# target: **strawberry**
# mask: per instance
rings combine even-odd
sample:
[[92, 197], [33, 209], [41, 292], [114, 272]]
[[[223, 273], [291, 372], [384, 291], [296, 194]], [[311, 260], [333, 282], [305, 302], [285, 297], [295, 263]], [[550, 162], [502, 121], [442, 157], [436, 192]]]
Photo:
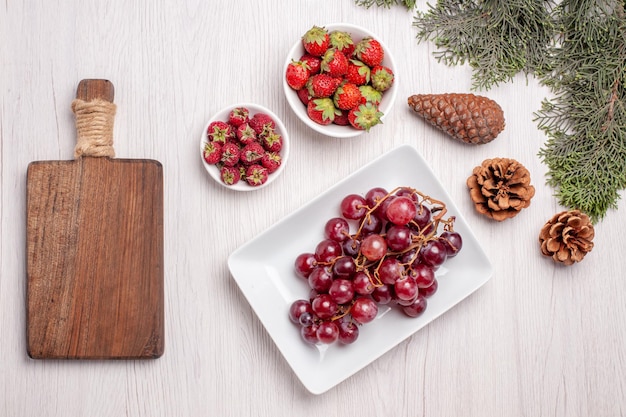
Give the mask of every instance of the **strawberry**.
[[350, 125], [348, 116], [349, 114], [349, 110], [341, 110], [339, 115], [336, 115], [333, 122], [334, 124], [342, 126], [346, 126]]
[[283, 143], [283, 137], [278, 132], [274, 131], [270, 131], [260, 137], [260, 142], [264, 149], [269, 152], [278, 152], [282, 149]]
[[244, 146], [241, 151], [240, 158], [241, 162], [248, 165], [258, 163], [262, 158], [265, 152], [265, 151], [261, 144], [257, 142], [253, 142]]
[[371, 84], [377, 91], [383, 92], [389, 89], [392, 85], [394, 81], [394, 74], [392, 70], [385, 66], [379, 65], [371, 69]]
[[282, 159], [279, 153], [275, 152], [266, 152], [263, 157], [261, 161], [262, 166], [267, 169], [269, 175], [274, 172], [281, 166]]
[[242, 107], [238, 107], [231, 110], [228, 117], [228, 122], [232, 127], [236, 128], [243, 124], [248, 122], [249, 112], [248, 108]]
[[380, 42], [375, 39], [371, 37], [366, 37], [357, 43], [355, 47], [354, 54], [355, 57], [367, 65], [371, 68], [381, 64], [384, 58], [384, 51]]
[[249, 185], [254, 186], [259, 186], [263, 184], [267, 181], [268, 177], [268, 170], [261, 165], [257, 164], [253, 164], [246, 169], [246, 173], [245, 178]]
[[337, 50], [333, 48], [331, 48], [326, 51], [322, 58], [321, 65], [321, 71], [329, 75], [334, 78], [343, 76], [347, 72], [348, 68], [348, 58], [342, 52]]
[[320, 72], [321, 62], [321, 58], [305, 53], [305, 54], [301, 56], [300, 61], [308, 65], [309, 70], [311, 76]]
[[321, 73], [322, 74], [317, 74], [311, 77], [310, 78], [307, 84], [307, 88], [310, 96], [312, 97], [319, 98], [328, 97], [332, 96], [342, 79], [330, 77], [330, 75]]
[[314, 26], [306, 32], [302, 37], [302, 43], [304, 48], [306, 52], [314, 56], [322, 56], [326, 51], [329, 47], [330, 43], [330, 39], [328, 31], [323, 27]]
[[222, 145], [218, 142], [206, 142], [203, 151], [203, 157], [205, 161], [209, 164], [216, 164], [220, 161], [222, 154]]
[[272, 118], [268, 115], [264, 113], [255, 113], [249, 121], [249, 124], [252, 128], [258, 135], [266, 129], [275, 129], [276, 125]]
[[330, 42], [329, 48], [334, 48], [343, 53], [346, 57], [350, 57], [354, 50], [355, 46], [354, 41], [352, 37], [348, 32], [335, 30], [337, 31], [333, 31], [329, 34]]
[[239, 162], [240, 158], [240, 149], [238, 145], [232, 142], [228, 142], [223, 145], [222, 155], [220, 161], [226, 166], [235, 166]]
[[291, 88], [295, 90], [299, 90], [303, 88], [308, 80], [310, 76], [310, 72], [307, 64], [302, 61], [298, 61], [292, 60], [288, 65], [286, 71], [286, 79], [287, 83]]
[[297, 94], [301, 102], [306, 106], [310, 100], [311, 98], [308, 88], [303, 88], [299, 90], [298, 89]]
[[369, 131], [370, 128], [380, 123], [383, 113], [379, 111], [378, 107], [370, 102], [360, 105], [350, 110], [348, 117], [350, 124], [356, 129]]
[[223, 166], [220, 170], [220, 177], [223, 182], [228, 185], [233, 185], [240, 181], [241, 175], [239, 167], [235, 166], [231, 167], [232, 166]]
[[233, 138], [233, 134], [232, 127], [227, 123], [223, 121], [215, 121], [210, 123], [207, 129], [207, 136], [209, 141], [219, 142], [223, 144]]
[[340, 114], [339, 110], [335, 108], [333, 101], [329, 98], [319, 98], [310, 100], [307, 106], [307, 113], [310, 119], [319, 124], [323, 125], [327, 125], [333, 122], [335, 117]]
[[367, 102], [370, 102], [376, 105], [379, 105], [382, 99], [383, 94], [379, 91], [374, 88], [370, 85], [365, 85], [358, 87], [361, 93], [362, 99], [361, 101], [363, 105]]
[[362, 62], [353, 58], [352, 60], [349, 60], [348, 67], [347, 71], [344, 78], [348, 81], [359, 86], [368, 84], [370, 81], [370, 68]]
[[341, 110], [349, 110], [356, 106], [360, 103], [361, 99], [361, 93], [358, 86], [354, 84], [350, 83], [344, 83], [338, 87], [333, 96], [333, 102], [336, 107]]
[[244, 123], [237, 128], [236, 133], [237, 138], [241, 144], [246, 145], [257, 140], [257, 134], [248, 123]]

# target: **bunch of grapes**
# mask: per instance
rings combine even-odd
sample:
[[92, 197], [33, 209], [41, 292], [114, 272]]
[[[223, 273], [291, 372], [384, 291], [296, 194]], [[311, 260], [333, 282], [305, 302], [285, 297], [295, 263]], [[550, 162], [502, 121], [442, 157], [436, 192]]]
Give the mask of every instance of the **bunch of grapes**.
[[453, 230], [454, 217], [445, 218], [446, 205], [410, 187], [399, 187], [389, 192], [383, 188], [377, 187], [369, 190], [365, 195], [349, 194], [342, 199], [340, 206], [341, 216], [329, 219], [324, 226], [324, 239], [317, 244], [314, 251], [300, 254], [295, 261], [295, 274], [307, 282], [311, 289], [308, 299], [300, 299], [293, 302], [289, 310], [289, 319], [299, 326], [302, 338], [310, 344], [353, 343], [359, 336], [359, 326], [375, 320], [379, 305], [397, 305], [408, 317], [418, 317], [426, 310], [428, 298], [439, 289], [435, 271], [449, 258], [455, 257], [462, 247], [462, 236]]

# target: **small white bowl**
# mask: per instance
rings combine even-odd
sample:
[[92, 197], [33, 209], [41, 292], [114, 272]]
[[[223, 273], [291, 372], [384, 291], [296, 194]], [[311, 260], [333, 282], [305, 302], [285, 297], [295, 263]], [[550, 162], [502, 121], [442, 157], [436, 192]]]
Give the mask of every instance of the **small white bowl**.
[[[293, 111], [303, 122], [314, 130], [325, 135], [338, 138], [346, 138], [355, 137], [364, 133], [366, 131], [356, 129], [351, 126], [344, 126], [333, 124], [325, 125], [321, 125], [311, 120], [307, 114], [306, 107], [300, 100], [296, 92], [287, 84], [285, 75], [289, 63], [293, 60], [299, 60], [301, 56], [305, 53], [302, 43], [301, 37], [299, 37], [289, 52], [286, 59], [283, 67], [282, 76], [284, 92], [288, 102]], [[366, 37], [371, 37], [379, 41], [384, 51], [384, 60], [381, 64], [391, 69], [394, 73], [394, 81], [392, 87], [388, 90], [384, 92], [379, 108], [383, 115], [381, 119], [383, 122], [390, 112], [394, 103], [397, 93], [398, 78], [397, 69], [394, 59], [389, 49], [384, 43], [380, 37], [369, 31], [361, 27], [352, 24], [344, 23], [334, 23], [332, 24], [323, 25], [328, 31], [341, 30], [351, 34], [355, 43]], [[370, 133], [378, 127], [375, 126], [370, 129]]]
[[[290, 142], [288, 133], [282, 121], [277, 115], [267, 108], [258, 104], [248, 103], [235, 103], [223, 108], [218, 112], [205, 124], [200, 140], [200, 156], [203, 166], [213, 179], [219, 184], [229, 189], [239, 191], [254, 191], [265, 187], [274, 181], [283, 171], [288, 159], [290, 150]], [[225, 184], [221, 179], [220, 175], [220, 171], [216, 165], [211, 165], [204, 160], [203, 153], [204, 147], [208, 140], [207, 135], [208, 126], [215, 121], [222, 121], [227, 122], [230, 111], [238, 107], [244, 107], [248, 109], [251, 117], [255, 114], [260, 113], [264, 113], [270, 116], [274, 121], [276, 125], [276, 131], [282, 135], [283, 143], [280, 153], [282, 160], [280, 167], [274, 172], [269, 175], [267, 180], [264, 184], [257, 186], [251, 186], [243, 179], [232, 185]]]

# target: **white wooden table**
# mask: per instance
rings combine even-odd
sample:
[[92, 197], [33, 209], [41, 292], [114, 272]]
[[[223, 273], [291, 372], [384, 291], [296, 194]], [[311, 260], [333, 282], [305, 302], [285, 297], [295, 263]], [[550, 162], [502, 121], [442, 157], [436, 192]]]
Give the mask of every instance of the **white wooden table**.
[[[431, 58], [432, 44], [416, 44], [412, 13], [398, 7], [387, 10], [359, 8], [350, 0], [284, 1], [72, 1], [6, 1], [0, 9], [0, 132], [1, 178], [0, 235], [0, 416], [299, 416], [412, 415], [447, 416], [626, 416], [626, 305], [624, 200], [596, 226], [595, 248], [582, 263], [564, 269], [540, 254], [537, 239], [540, 227], [561, 208], [544, 182], [546, 169], [537, 155], [546, 138], [531, 119], [549, 91], [522, 77], [484, 93], [501, 104], [507, 118], [506, 130], [492, 144], [469, 148], [444, 137], [410, 113], [405, 99], [413, 93], [470, 92], [470, 68], [446, 67]], [[494, 265], [493, 278], [476, 293], [349, 379], [321, 396], [313, 396], [300, 384], [231, 277], [225, 261], [231, 252], [374, 158], [405, 142], [416, 147], [448, 190]], [[119, 157], [161, 160], [165, 175], [165, 242], [166, 348], [164, 356], [154, 361], [83, 362], [35, 361], [27, 357], [25, 328], [25, 174], [29, 161], [71, 159], [75, 135], [70, 105], [79, 79], [108, 78], [116, 87], [115, 149]], [[288, 48], [309, 26], [342, 21], [364, 26], [380, 36], [396, 56], [400, 83], [397, 101], [385, 124], [356, 139], [340, 140], [315, 134], [293, 115], [283, 95], [281, 70]], [[213, 183], [199, 162], [198, 141], [205, 122], [215, 111], [231, 103], [247, 101], [269, 106], [284, 120], [293, 140], [290, 160], [282, 176], [268, 188], [250, 193], [234, 193]], [[514, 219], [496, 224], [474, 213], [464, 181], [474, 166], [491, 157], [514, 157], [529, 169], [537, 191], [530, 207]]]

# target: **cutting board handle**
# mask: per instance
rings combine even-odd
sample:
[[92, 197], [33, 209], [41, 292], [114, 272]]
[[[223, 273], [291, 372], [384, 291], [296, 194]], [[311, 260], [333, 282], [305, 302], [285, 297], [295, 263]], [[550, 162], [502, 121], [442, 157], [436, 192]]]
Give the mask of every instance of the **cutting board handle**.
[[85, 156], [100, 157], [115, 157], [113, 146], [113, 129], [116, 106], [113, 102], [114, 98], [114, 86], [109, 80], [101, 79], [84, 79], [79, 82], [76, 94], [76, 98], [72, 103], [72, 110], [75, 115], [75, 121], [77, 133], [77, 143], [74, 150], [75, 159]]

